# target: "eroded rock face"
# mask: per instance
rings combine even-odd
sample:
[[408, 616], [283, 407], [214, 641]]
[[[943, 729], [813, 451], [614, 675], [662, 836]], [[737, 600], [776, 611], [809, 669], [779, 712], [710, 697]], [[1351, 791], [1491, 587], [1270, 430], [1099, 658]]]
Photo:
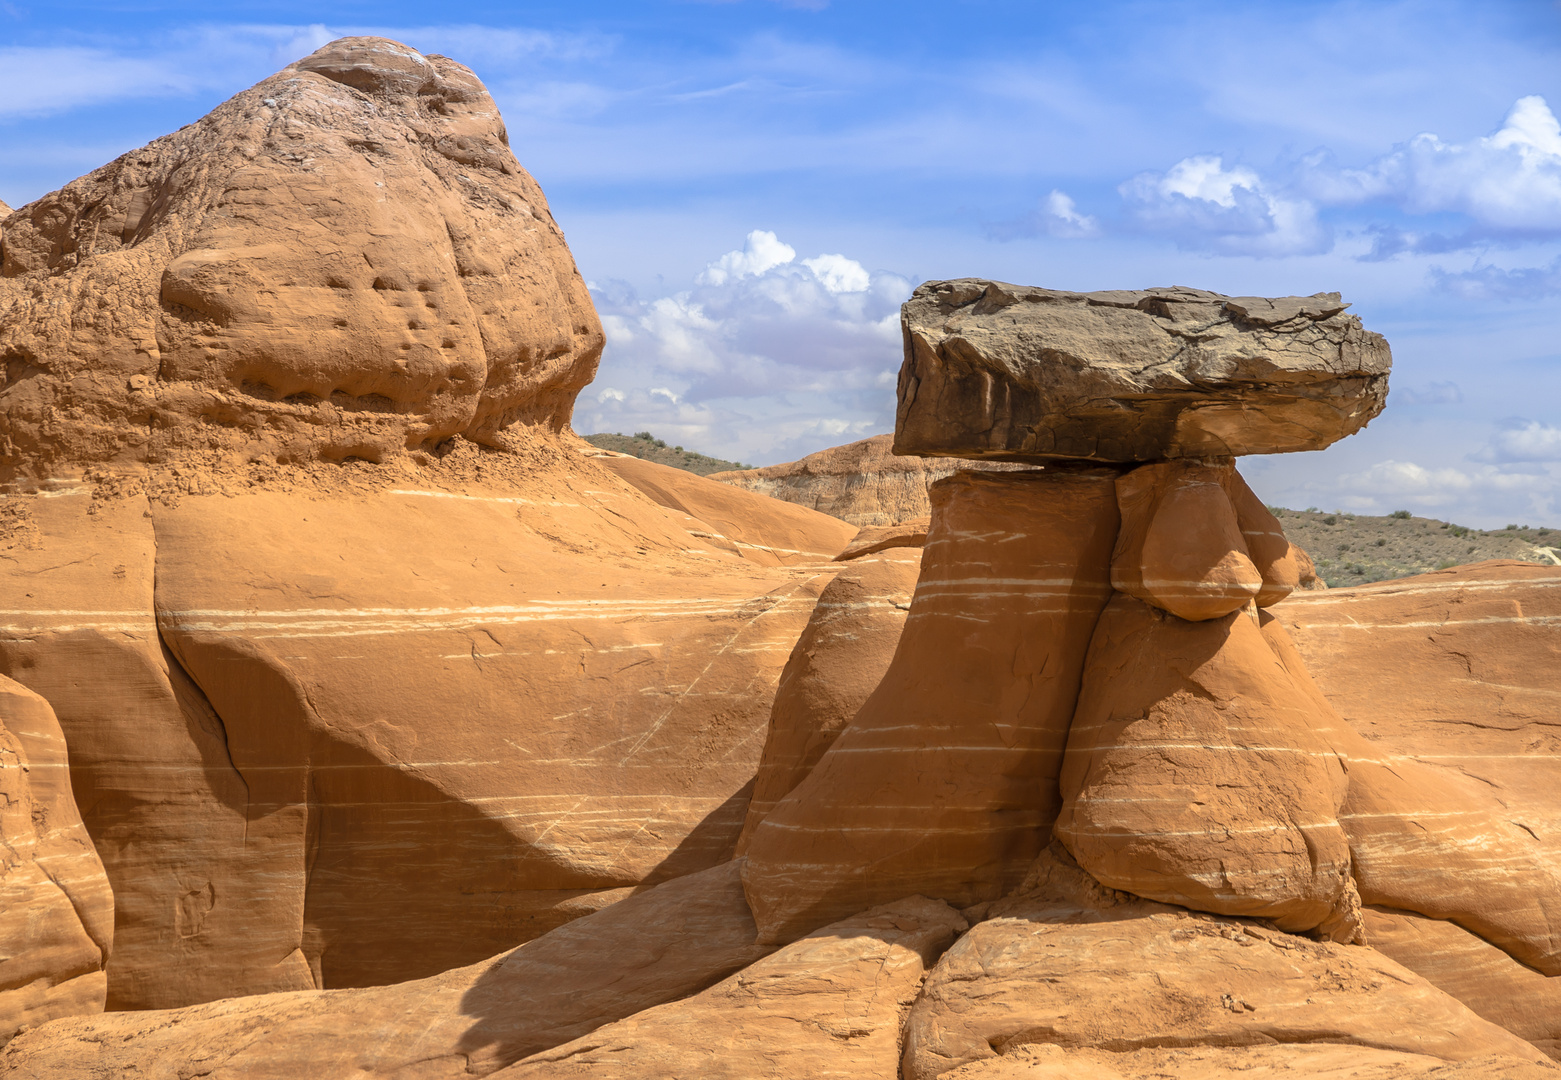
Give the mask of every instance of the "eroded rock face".
[[1089, 634], [1109, 596], [1109, 562], [1118, 524], [1113, 471], [1086, 468], [1020, 473], [959, 473], [932, 487], [934, 511], [911, 609], [891, 667], [861, 710], [810, 772], [751, 833], [744, 884], [764, 941], [787, 941], [866, 906], [918, 891], [962, 906], [995, 898], [1020, 878], [1058, 812], [1055, 779], [1076, 700]]
[[1083, 868], [1108, 887], [1203, 911], [1268, 918], [1291, 932], [1316, 929], [1345, 942], [1356, 936], [1358, 913], [1348, 839], [1338, 819], [1347, 786], [1345, 763], [1316, 732], [1318, 709], [1269, 649], [1254, 618], [1241, 611], [1207, 622], [1186, 622], [1119, 593], [1107, 608], [1094, 633], [1060, 780], [1064, 803], [1055, 832]]
[[711, 478], [781, 500], [796, 503], [831, 515], [859, 526], [885, 526], [929, 515], [928, 486], [960, 469], [987, 468], [1002, 470], [1014, 467], [999, 463], [947, 462], [912, 456], [897, 456], [891, 448], [894, 436], [885, 434], [817, 452], [791, 463], [712, 474]]
[[80, 1080], [114, 1080], [131, 1074], [151, 1080], [178, 1080], [204, 1072], [230, 1080], [356, 1080], [415, 1076], [422, 1080], [455, 1080], [488, 1075], [520, 1059], [654, 1006], [691, 995], [772, 951], [753, 944], [754, 926], [742, 894], [737, 864], [731, 863], [654, 887], [501, 956], [426, 979], [366, 990], [311, 991], [251, 996], [169, 1011], [109, 1014], [51, 1026], [15, 1041], [0, 1059], [0, 1071], [19, 1080], [70, 1077]]
[[1070, 458], [1123, 462], [1234, 456], [1320, 449], [1363, 427], [1384, 405], [1391, 358], [1384, 338], [1363, 330], [1336, 294], [1271, 299], [1227, 296], [1188, 288], [1072, 293], [972, 279], [923, 283], [902, 310], [906, 355], [899, 382], [894, 453], [1016, 460]]
[[[1311, 941], [1243, 921], [1162, 910], [1132, 900], [1103, 910], [1045, 894], [1007, 902], [1004, 912], [974, 926], [939, 960], [907, 1022], [902, 1074], [910, 1080], [933, 1080], [938, 1077], [1032, 1075], [1002, 1068], [958, 1072], [960, 1065], [1007, 1058], [1028, 1046], [1053, 1044], [1073, 1052], [1095, 1048], [1121, 1053], [1171, 1046], [1201, 1048], [1203, 1065], [1221, 1065], [1218, 1048], [1322, 1043], [1364, 1048], [1371, 1065], [1373, 1048], [1412, 1056], [1407, 1064], [1421, 1068], [1500, 1055], [1522, 1076], [1524, 1063], [1548, 1063], [1540, 1052], [1374, 950]], [[1201, 1077], [1197, 1059], [1157, 1075]], [[1270, 1058], [1269, 1064], [1306, 1066], [1305, 1052]], [[1068, 1061], [1056, 1052], [1036, 1056], [1039, 1063]]]
[[59, 1017], [102, 1012], [107, 985], [103, 969], [112, 948], [114, 908], [110, 885], [79, 815], [71, 788], [65, 740], [48, 702], [9, 679], [0, 676], [0, 956], [0, 1046], [21, 1030]]
[[893, 547], [851, 559], [824, 590], [781, 675], [738, 851], [745, 851], [749, 838], [769, 811], [807, 776], [879, 685], [895, 654], [919, 575], [922, 555], [920, 547]]
[[925, 973], [967, 923], [946, 904], [911, 896], [820, 929], [692, 998], [651, 1009], [523, 1061], [495, 1075], [506, 1080], [566, 1076], [612, 1077], [633, 1080], [650, 1077], [781, 1078], [830, 1076], [895, 1078], [902, 1016], [915, 1000]]
[[20, 209], [6, 222], [0, 266], [0, 353], [7, 373], [0, 394], [0, 481], [76, 474], [85, 466], [183, 458], [285, 461], [383, 458], [435, 447], [456, 434], [486, 442], [515, 420], [558, 427], [566, 423], [575, 393], [592, 378], [604, 338], [589, 298], [539, 187], [515, 160], [494, 102], [467, 67], [385, 39], [339, 39], [222, 105], [206, 116]]

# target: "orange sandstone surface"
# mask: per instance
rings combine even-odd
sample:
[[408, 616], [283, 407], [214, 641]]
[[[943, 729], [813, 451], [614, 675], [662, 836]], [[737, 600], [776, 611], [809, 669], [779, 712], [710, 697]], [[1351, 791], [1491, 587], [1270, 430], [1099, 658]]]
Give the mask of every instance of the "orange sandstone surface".
[[1539, 566], [1493, 562], [1353, 589], [1308, 591], [1310, 563], [1241, 479], [1233, 454], [1319, 448], [1360, 428], [1383, 407], [1390, 355], [1333, 294], [1265, 300], [1181, 288], [1078, 294], [971, 280], [925, 283], [907, 305], [896, 447], [1007, 463], [975, 470], [891, 455], [886, 436], [723, 483], [587, 446], [567, 425], [603, 345], [592, 303], [539, 189], [514, 158], [492, 98], [467, 68], [383, 38], [337, 40], [183, 128], [0, 220], [0, 831], [0, 1077], [439, 1080], [472, 1077], [1228, 1078], [1248, 1075], [1465, 1080], [1558, 1076], [1561, 957], [1561, 577]]

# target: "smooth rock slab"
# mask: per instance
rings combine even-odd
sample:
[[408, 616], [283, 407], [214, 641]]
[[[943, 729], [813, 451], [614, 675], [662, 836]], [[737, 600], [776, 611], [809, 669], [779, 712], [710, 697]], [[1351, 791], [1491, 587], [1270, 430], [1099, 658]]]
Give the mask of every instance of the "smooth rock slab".
[[634, 1078], [691, 1078], [743, 1080], [838, 1077], [896, 1079], [901, 1018], [915, 999], [926, 969], [966, 926], [964, 918], [943, 903], [911, 896], [825, 927], [691, 998], [654, 1008], [532, 1057], [496, 1074], [506, 1080], [535, 1080], [558, 1077]]
[[899, 380], [894, 453], [1020, 460], [1060, 457], [1125, 462], [1181, 457], [1218, 457], [1321, 449], [1365, 426], [1384, 405], [1391, 358], [1386, 340], [1364, 329], [1336, 293], [1273, 299], [1233, 297], [1187, 288], [1075, 293], [972, 279], [923, 283], [901, 310], [906, 353]]
[[174, 1010], [116, 1013], [58, 1023], [15, 1040], [0, 1057], [0, 1075], [19, 1080], [71, 1077], [75, 1080], [183, 1080], [197, 1076], [215, 1080], [409, 1080], [460, 1080], [488, 1075], [516, 1061], [635, 1013], [695, 993], [771, 952], [753, 944], [755, 929], [740, 888], [737, 863], [730, 863], [655, 887], [562, 927], [510, 953], [422, 980], [368, 989], [279, 993], [236, 998]]

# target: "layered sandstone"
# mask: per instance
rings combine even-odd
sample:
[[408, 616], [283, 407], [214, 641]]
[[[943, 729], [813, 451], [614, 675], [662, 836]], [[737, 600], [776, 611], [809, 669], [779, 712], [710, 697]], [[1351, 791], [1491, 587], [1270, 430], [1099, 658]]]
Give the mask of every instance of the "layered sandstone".
[[0, 1046], [20, 1031], [59, 1017], [102, 1011], [107, 983], [103, 969], [112, 949], [115, 898], [78, 811], [71, 787], [65, 739], [48, 702], [14, 682], [0, 676]]
[[57, 1023], [14, 1041], [0, 1061], [4, 1075], [25, 1080], [70, 1076], [79, 1080], [114, 1080], [129, 1075], [155, 1080], [179, 1080], [204, 1073], [232, 1080], [272, 1080], [306, 1076], [314, 1080], [353, 1080], [414, 1076], [422, 1080], [451, 1080], [491, 1074], [519, 1060], [654, 1006], [691, 995], [764, 957], [771, 949], [753, 944], [754, 926], [741, 890], [737, 864], [730, 863], [649, 889], [486, 962], [399, 985], [358, 990], [304, 991], [235, 998], [173, 1011], [115, 1013]]
[[1089, 634], [1109, 596], [1109, 564], [1119, 519], [1111, 471], [1087, 468], [1015, 473], [959, 473], [932, 488], [934, 511], [914, 597], [892, 664], [875, 691], [806, 777], [752, 830], [744, 881], [763, 940], [785, 942], [862, 908], [917, 891], [961, 906], [995, 898], [1021, 876], [1058, 812], [1055, 779], [1075, 706]]
[[17, 591], [2, 620], [0, 670], [49, 700], [69, 741], [77, 798], [116, 895], [116, 943], [106, 969], [110, 1008], [169, 1008], [238, 994], [384, 984], [478, 962], [655, 883], [717, 865], [732, 855], [782, 667], [854, 528], [836, 519], [699, 478], [626, 483], [561, 426], [602, 342], [587, 293], [537, 187], [512, 158], [493, 102], [466, 68], [383, 39], [343, 39], [236, 97], [196, 124], [130, 154], [7, 218], [0, 286], [0, 350], [7, 357], [0, 470], [9, 481], [0, 536]]
[[652, 1009], [525, 1060], [495, 1075], [509, 1080], [579, 1076], [641, 1080], [648, 1077], [775, 1078], [841, 1076], [894, 1078], [903, 1016], [916, 999], [926, 972], [967, 923], [944, 903], [912, 896], [824, 927], [691, 998]]
[[921, 567], [921, 548], [895, 546], [855, 555], [822, 592], [781, 676], [738, 850], [745, 851], [752, 833], [779, 802], [808, 775], [880, 684], [892, 661], [904, 628]]
[[1336, 294], [1278, 298], [1231, 297], [1189, 288], [1072, 293], [973, 279], [923, 283], [901, 311], [906, 353], [900, 375], [894, 453], [1017, 460], [1061, 458], [1130, 462], [1182, 457], [1206, 458], [1320, 449], [1362, 428], [1384, 405], [1391, 359], [1385, 339], [1364, 329]]
[[892, 450], [893, 434], [884, 434], [810, 454], [796, 461], [753, 469], [733, 470], [711, 474], [710, 478], [777, 499], [803, 505], [862, 527], [889, 525], [930, 514], [928, 486], [962, 468], [1008, 469], [1014, 467], [995, 462], [983, 464], [898, 455]]

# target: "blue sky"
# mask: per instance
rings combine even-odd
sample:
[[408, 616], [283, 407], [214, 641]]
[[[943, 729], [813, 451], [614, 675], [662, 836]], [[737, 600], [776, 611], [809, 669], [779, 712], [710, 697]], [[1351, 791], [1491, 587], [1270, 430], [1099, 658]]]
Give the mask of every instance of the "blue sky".
[[611, 339], [599, 379], [579, 399], [577, 430], [652, 430], [673, 442], [744, 461], [775, 462], [892, 427], [898, 304], [918, 281], [972, 274], [1072, 290], [1184, 284], [1249, 295], [1339, 290], [1395, 350], [1389, 410], [1366, 431], [1325, 452], [1246, 459], [1242, 469], [1269, 502], [1376, 513], [1403, 507], [1476, 525], [1561, 524], [1561, 21], [1554, 0], [1374, 3], [1017, 3], [992, 0], [506, 4], [113, 4], [0, 0], [0, 197], [15, 207], [183, 123], [336, 35], [379, 32], [471, 65], [499, 100], [518, 156], [542, 183], [597, 300]]

